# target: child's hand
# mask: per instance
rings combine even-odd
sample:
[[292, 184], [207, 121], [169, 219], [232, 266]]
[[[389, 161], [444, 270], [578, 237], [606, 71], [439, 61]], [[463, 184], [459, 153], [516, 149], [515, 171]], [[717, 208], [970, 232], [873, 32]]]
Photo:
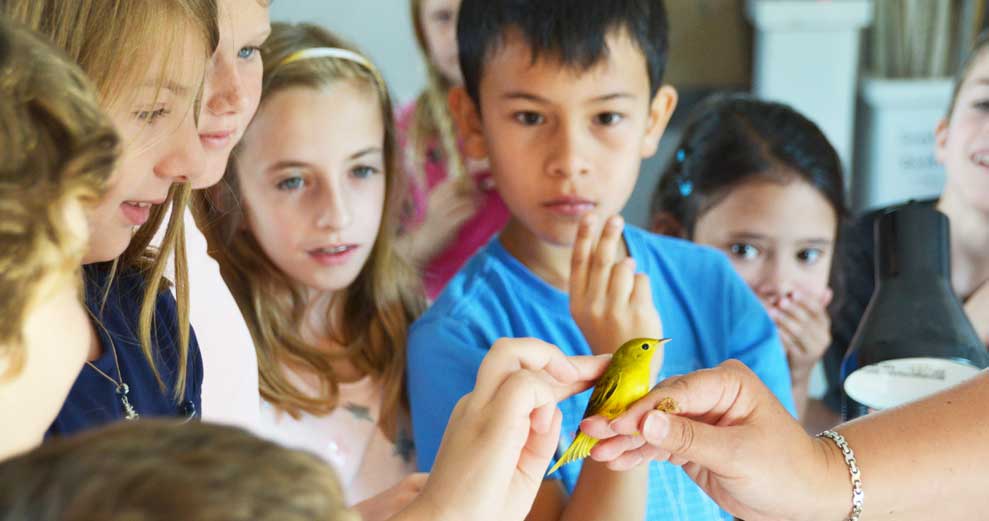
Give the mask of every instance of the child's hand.
[[559, 442], [562, 415], [556, 405], [559, 401], [590, 388], [611, 361], [609, 357], [567, 357], [556, 347], [536, 339], [500, 339], [489, 351], [479, 368], [474, 390], [461, 399], [452, 412], [428, 482], [418, 500], [396, 519], [402, 521], [427, 519], [439, 521], [467, 520], [478, 521], [522, 520], [530, 510], [552, 456]]
[[808, 380], [812, 369], [831, 344], [830, 319], [827, 308], [833, 297], [833, 292], [829, 287], [822, 295], [814, 297], [800, 290], [784, 297], [767, 311], [776, 325], [789, 360], [793, 381], [799, 383]]
[[355, 505], [352, 509], [358, 512], [364, 521], [384, 521], [391, 518], [407, 506], [418, 497], [428, 478], [429, 473], [416, 473], [407, 476], [395, 486], [381, 493]]
[[[630, 258], [615, 262], [621, 244], [624, 222], [620, 216], [611, 217], [604, 226], [596, 246], [594, 233], [595, 217], [589, 214], [581, 221], [573, 248], [570, 284], [570, 312], [595, 354], [612, 353], [628, 340], [636, 337], [663, 338], [661, 319], [653, 303], [651, 285], [647, 274], [635, 274], [635, 261]], [[655, 368], [661, 365], [662, 358], [658, 352]]]
[[967, 299], [964, 305], [965, 312], [975, 329], [984, 345], [989, 345], [989, 281], [986, 281]]
[[479, 202], [479, 195], [476, 189], [465, 183], [463, 178], [448, 178], [435, 187], [429, 195], [428, 205], [424, 221], [413, 233], [412, 241], [413, 257], [416, 261], [424, 263], [430, 260], [447, 246], [456, 236], [462, 226], [476, 213]]

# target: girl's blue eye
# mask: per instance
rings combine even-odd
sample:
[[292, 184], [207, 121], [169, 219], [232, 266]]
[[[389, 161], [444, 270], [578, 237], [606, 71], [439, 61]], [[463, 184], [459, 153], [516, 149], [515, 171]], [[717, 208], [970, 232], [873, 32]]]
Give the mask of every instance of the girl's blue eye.
[[806, 264], [812, 264], [817, 262], [823, 254], [822, 250], [815, 248], [810, 248], [801, 250], [797, 254], [797, 258], [801, 263]]
[[759, 250], [753, 245], [745, 243], [737, 243], [729, 245], [729, 250], [732, 256], [734, 257], [748, 260], [753, 259], [759, 255]]
[[368, 166], [358, 166], [353, 168], [351, 172], [353, 176], [360, 179], [364, 179], [369, 177], [378, 172], [378, 169]]
[[144, 122], [150, 125], [154, 123], [159, 119], [169, 114], [169, 110], [162, 108], [157, 110], [149, 111], [138, 111], [134, 112], [134, 116], [139, 120]]
[[260, 48], [255, 46], [242, 47], [238, 52], [238, 58], [245, 60], [251, 59], [260, 52]]
[[275, 186], [280, 190], [287, 191], [291, 191], [299, 189], [303, 186], [303, 179], [300, 177], [292, 177], [281, 181]]
[[614, 112], [606, 112], [596, 116], [597, 123], [606, 126], [610, 126], [615, 125], [619, 123], [624, 119], [624, 115]]
[[546, 119], [540, 114], [533, 112], [523, 112], [519, 112], [514, 115], [514, 118], [520, 123], [526, 126], [534, 126], [542, 124]]

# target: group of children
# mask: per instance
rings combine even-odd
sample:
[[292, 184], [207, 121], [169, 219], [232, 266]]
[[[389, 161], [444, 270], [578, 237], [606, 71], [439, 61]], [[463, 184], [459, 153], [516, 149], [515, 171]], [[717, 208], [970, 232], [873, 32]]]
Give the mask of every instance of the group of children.
[[[871, 267], [853, 247], [867, 243], [848, 220], [840, 161], [819, 128], [789, 107], [740, 95], [712, 97], [693, 112], [654, 197], [652, 231], [625, 224], [619, 216], [635, 187], [642, 159], [654, 154], [677, 103], [677, 92], [663, 81], [669, 28], [663, 3], [652, 0], [410, 0], [416, 35], [430, 68], [428, 88], [411, 106], [395, 110], [380, 70], [356, 49], [318, 25], [270, 23], [267, 0], [3, 0], [0, 36], [0, 245], [0, 406], [19, 426], [5, 433], [0, 457], [29, 452], [0, 466], [0, 479], [50, 466], [0, 497], [0, 508], [43, 501], [67, 510], [98, 501], [105, 509], [125, 508], [84, 488], [55, 486], [69, 476], [120, 474], [104, 497], [160, 470], [164, 475], [141, 486], [148, 498], [174, 488], [175, 516], [207, 518], [196, 506], [262, 495], [347, 519], [341, 501], [364, 519], [731, 519], [681, 468], [662, 462], [619, 473], [591, 460], [569, 464], [542, 480], [549, 462], [571, 443], [589, 398], [583, 391], [609, 355], [630, 337], [673, 338], [660, 356], [659, 379], [739, 360], [752, 369], [793, 415], [807, 416], [809, 371], [822, 358], [839, 360], [847, 341], [831, 331], [853, 329], [865, 305], [853, 306]], [[952, 218], [953, 282], [979, 332], [989, 332], [989, 259], [985, 130], [989, 103], [989, 40], [982, 38], [960, 74], [955, 99], [937, 133], [937, 152], [949, 175], [945, 193], [936, 204]], [[250, 431], [152, 422], [93, 431], [108, 424], [150, 417], [232, 424]], [[241, 510], [214, 519], [264, 518], [247, 500]], [[560, 377], [566, 354], [580, 376]], [[129, 456], [140, 453], [147, 465], [130, 469]], [[265, 514], [285, 520], [291, 506]], [[55, 498], [52, 489], [90, 499]], [[137, 509], [141, 493], [119, 505]]]

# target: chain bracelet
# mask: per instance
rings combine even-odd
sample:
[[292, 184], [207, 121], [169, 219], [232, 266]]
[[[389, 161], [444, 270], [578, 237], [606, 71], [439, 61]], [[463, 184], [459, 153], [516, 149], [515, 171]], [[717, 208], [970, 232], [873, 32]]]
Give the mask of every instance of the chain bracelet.
[[842, 435], [834, 431], [829, 430], [818, 434], [818, 437], [826, 437], [833, 441], [842, 452], [845, 462], [848, 467], [852, 485], [852, 509], [847, 521], [859, 521], [861, 515], [863, 510], [864, 498], [861, 476], [855, 457], [854, 453]]

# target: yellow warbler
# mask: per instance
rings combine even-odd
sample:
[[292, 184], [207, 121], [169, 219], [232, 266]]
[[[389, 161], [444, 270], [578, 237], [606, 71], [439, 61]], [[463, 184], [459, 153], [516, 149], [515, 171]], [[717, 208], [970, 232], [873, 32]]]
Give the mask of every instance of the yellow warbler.
[[[604, 374], [597, 381], [584, 414], [584, 418], [596, 415], [601, 415], [609, 419], [616, 418], [625, 411], [627, 407], [647, 394], [650, 390], [650, 367], [654, 354], [671, 339], [636, 338], [625, 343], [617, 350]], [[587, 457], [594, 446], [599, 440], [579, 431], [577, 436], [558, 461], [546, 474], [551, 474], [563, 465]]]

